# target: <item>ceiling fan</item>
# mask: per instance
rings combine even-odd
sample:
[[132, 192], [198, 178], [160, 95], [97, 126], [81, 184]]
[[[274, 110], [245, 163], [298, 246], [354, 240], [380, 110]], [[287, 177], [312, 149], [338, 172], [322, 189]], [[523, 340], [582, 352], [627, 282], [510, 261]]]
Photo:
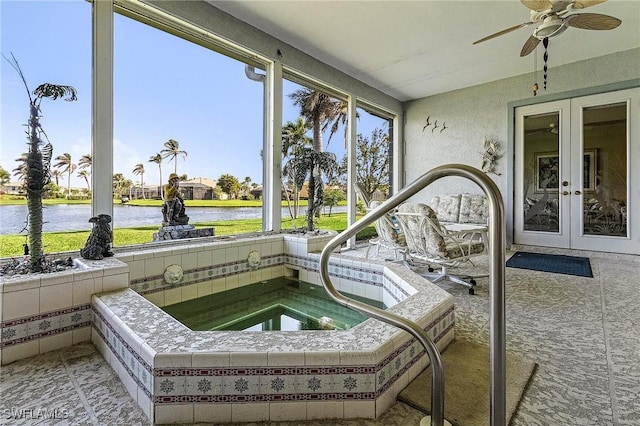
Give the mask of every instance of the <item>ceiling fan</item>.
[[537, 24], [532, 34], [524, 44], [520, 53], [521, 58], [532, 52], [542, 40], [551, 38], [560, 34], [570, 27], [593, 30], [611, 30], [621, 25], [621, 20], [611, 16], [595, 13], [569, 13], [574, 10], [579, 10], [605, 2], [607, 0], [520, 0], [523, 5], [530, 9], [530, 21], [506, 29], [473, 42], [474, 45], [508, 33], [527, 26]]
[[525, 131], [525, 134], [529, 136], [536, 134], [543, 133], [550, 133], [555, 135], [559, 135], [559, 130], [556, 123], [549, 123], [548, 127], [530, 129]]

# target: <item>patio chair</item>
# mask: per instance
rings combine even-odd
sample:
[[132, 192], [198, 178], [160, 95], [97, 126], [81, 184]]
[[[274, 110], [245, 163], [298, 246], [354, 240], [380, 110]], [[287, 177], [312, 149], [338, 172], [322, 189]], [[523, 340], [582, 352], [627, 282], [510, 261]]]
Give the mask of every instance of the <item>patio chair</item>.
[[[366, 258], [369, 258], [369, 254], [371, 247], [376, 247], [376, 256], [378, 256], [380, 248], [393, 251], [395, 256], [395, 259], [398, 260], [398, 252], [404, 253], [406, 248], [405, 237], [393, 213], [389, 212], [373, 223], [377, 233], [377, 236], [369, 240], [369, 245], [366, 252]], [[374, 200], [369, 203], [368, 211], [375, 209], [383, 203]]]
[[440, 266], [441, 270], [425, 276], [433, 283], [446, 280], [463, 285], [469, 288], [469, 294], [475, 294], [476, 278], [489, 276], [488, 274], [464, 275], [450, 273], [448, 269], [466, 263], [473, 265], [472, 257], [486, 254], [485, 239], [479, 235], [474, 236], [472, 231], [466, 230], [458, 232], [450, 232], [441, 225], [435, 213], [431, 207], [422, 203], [406, 203], [399, 206], [396, 216], [403, 230], [407, 247], [406, 254], [407, 259], [415, 265], [424, 264], [435, 264]]
[[[376, 230], [377, 236], [368, 241], [369, 245], [366, 252], [366, 258], [369, 258], [370, 249], [375, 246], [376, 248], [376, 256], [378, 256], [380, 248], [390, 250], [394, 252], [395, 259], [398, 260], [398, 252], [401, 252], [405, 247], [404, 237], [400, 227], [392, 213], [389, 212], [373, 223]], [[366, 211], [368, 212], [378, 207], [382, 203], [379, 201], [372, 201], [365, 190], [361, 183], [356, 182], [354, 186], [357, 198], [362, 202]]]

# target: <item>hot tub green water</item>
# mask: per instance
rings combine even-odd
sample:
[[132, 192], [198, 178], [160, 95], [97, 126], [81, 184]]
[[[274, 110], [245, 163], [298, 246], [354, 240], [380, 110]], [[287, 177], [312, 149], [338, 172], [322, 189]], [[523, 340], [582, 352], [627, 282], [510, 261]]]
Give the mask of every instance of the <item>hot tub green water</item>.
[[[163, 307], [162, 309], [189, 328], [196, 331], [216, 330], [281, 331], [336, 329], [343, 330], [348, 329], [364, 321], [367, 317], [356, 311], [347, 308], [333, 301], [321, 286], [283, 277], [270, 280]], [[386, 308], [382, 302], [353, 295], [345, 295], [382, 309]]]

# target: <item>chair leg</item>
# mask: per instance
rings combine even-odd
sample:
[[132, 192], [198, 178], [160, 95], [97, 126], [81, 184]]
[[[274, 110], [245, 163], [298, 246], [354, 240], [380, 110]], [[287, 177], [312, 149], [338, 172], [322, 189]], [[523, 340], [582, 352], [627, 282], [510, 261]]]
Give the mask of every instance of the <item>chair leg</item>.
[[442, 270], [434, 274], [421, 274], [431, 281], [432, 283], [436, 283], [444, 280], [463, 285], [469, 289], [469, 294], [473, 295], [475, 292], [476, 278], [488, 277], [488, 274], [473, 275], [469, 275], [449, 274], [449, 267], [442, 265]]

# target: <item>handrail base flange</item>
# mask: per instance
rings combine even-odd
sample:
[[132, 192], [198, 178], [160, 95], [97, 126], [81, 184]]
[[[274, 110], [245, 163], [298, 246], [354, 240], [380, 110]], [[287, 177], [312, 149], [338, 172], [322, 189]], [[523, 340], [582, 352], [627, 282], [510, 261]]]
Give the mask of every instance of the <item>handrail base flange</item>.
[[[430, 426], [432, 425], [431, 420], [431, 416], [426, 416], [422, 418], [420, 422], [420, 426]], [[443, 421], [443, 426], [452, 426], [452, 424], [445, 419]]]

